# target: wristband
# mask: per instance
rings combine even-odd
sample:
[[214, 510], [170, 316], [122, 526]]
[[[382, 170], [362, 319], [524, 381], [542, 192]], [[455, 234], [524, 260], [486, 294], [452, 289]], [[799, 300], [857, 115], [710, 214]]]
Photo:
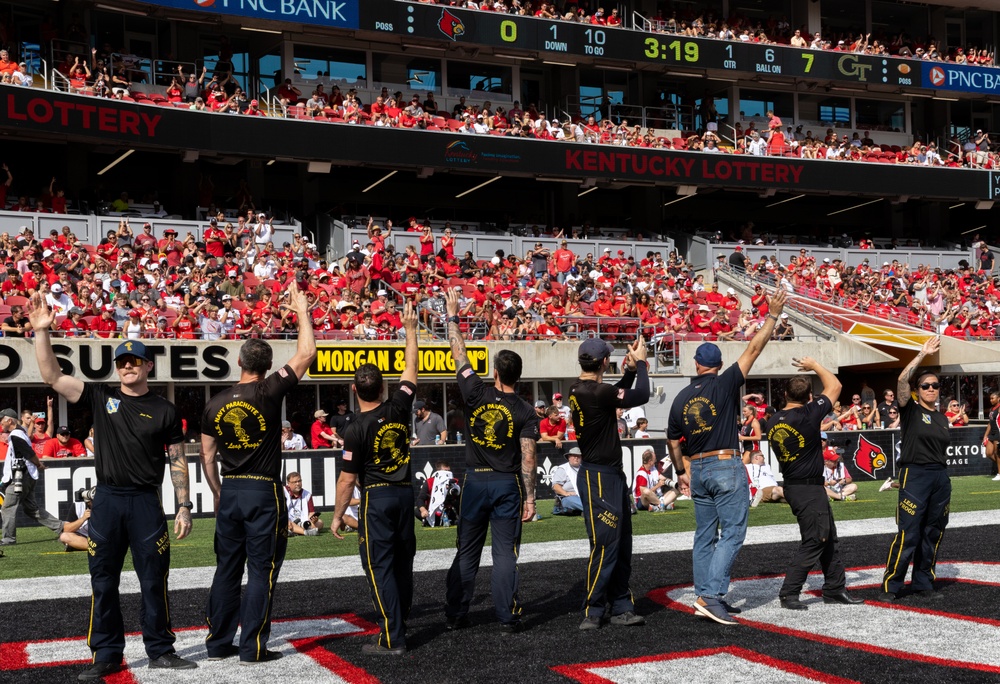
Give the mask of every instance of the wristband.
[[178, 508], [186, 508], [189, 510], [193, 509], [193, 504], [191, 501], [187, 501], [178, 504]]
[[460, 320], [459, 316], [455, 315], [448, 318], [448, 321], [451, 323], [460, 324]]
[[679, 469], [675, 467], [675, 474], [678, 475], [682, 475], [686, 474], [686, 469], [680, 468], [682, 469]]
[[779, 321], [779, 318], [773, 314], [769, 312], [768, 317], [769, 318], [770, 318], [777, 322]]

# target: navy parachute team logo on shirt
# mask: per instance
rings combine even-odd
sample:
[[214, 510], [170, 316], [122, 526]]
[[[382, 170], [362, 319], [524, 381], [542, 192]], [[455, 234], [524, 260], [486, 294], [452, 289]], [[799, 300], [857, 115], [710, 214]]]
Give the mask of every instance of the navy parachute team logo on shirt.
[[115, 398], [109, 398], [106, 403], [106, 411], [109, 415], [117, 412], [120, 405], [120, 400]]
[[496, 443], [498, 437], [502, 432], [508, 439], [513, 436], [514, 424], [513, 417], [508, 407], [501, 403], [488, 403], [476, 408], [470, 420], [471, 429], [470, 433], [472, 441], [482, 447], [498, 450], [503, 449], [503, 444]]
[[[768, 440], [777, 459], [781, 462], [786, 463], [791, 462], [797, 459], [797, 455], [791, 455], [793, 451], [797, 454], [805, 445], [805, 440], [801, 433], [793, 427], [785, 423], [777, 423], [767, 436]], [[792, 450], [788, 446], [793, 446]]]
[[394, 472], [409, 462], [409, 453], [407, 439], [407, 427], [400, 423], [387, 423], [379, 427], [373, 443], [374, 464], [380, 467], [385, 473], [389, 474]]
[[262, 440], [251, 441], [251, 434], [247, 430], [259, 430], [259, 434], [262, 438], [267, 429], [266, 422], [262, 414], [250, 403], [243, 401], [228, 402], [216, 414], [214, 421], [215, 429], [218, 435], [226, 440], [226, 448], [233, 450], [255, 449], [261, 445]]
[[707, 413], [714, 417], [718, 416], [718, 412], [714, 404], [704, 397], [695, 397], [687, 402], [684, 407], [683, 414], [684, 425], [692, 429], [690, 435], [696, 435], [711, 431], [712, 427], [703, 416]]

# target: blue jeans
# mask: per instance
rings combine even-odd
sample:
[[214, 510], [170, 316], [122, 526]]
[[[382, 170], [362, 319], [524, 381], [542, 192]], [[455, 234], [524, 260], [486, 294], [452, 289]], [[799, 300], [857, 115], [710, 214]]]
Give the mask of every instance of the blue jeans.
[[723, 460], [713, 456], [692, 461], [690, 469], [692, 499], [695, 505], [696, 529], [693, 550], [693, 570], [695, 589], [699, 597], [718, 600], [725, 596], [729, 587], [731, 565], [742, 546], [746, 535], [749, 507], [748, 484], [745, 467], [738, 456]]
[[557, 498], [553, 508], [553, 515], [575, 515], [583, 511], [583, 505], [579, 495], [575, 495], [565, 497]]

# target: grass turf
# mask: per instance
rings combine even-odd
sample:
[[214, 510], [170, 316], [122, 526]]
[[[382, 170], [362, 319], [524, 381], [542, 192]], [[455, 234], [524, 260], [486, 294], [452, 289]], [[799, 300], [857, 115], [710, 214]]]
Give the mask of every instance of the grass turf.
[[[67, 575], [88, 573], [85, 552], [66, 552], [47, 528], [22, 526], [18, 531], [18, 544], [4, 548], [6, 558], [0, 559], [0, 579]], [[857, 502], [833, 502], [836, 520], [849, 520], [892, 517], [897, 501], [896, 490], [878, 493], [881, 482], [860, 483]], [[186, 539], [171, 543], [171, 568], [210, 566], [216, 564], [213, 548], [214, 518], [195, 519], [193, 534]], [[983, 476], [953, 478], [952, 512], [1000, 509], [1000, 485]], [[543, 519], [523, 526], [522, 543], [543, 542], [586, 537], [581, 517], [560, 517], [551, 515], [552, 501], [539, 501], [539, 510]], [[357, 553], [357, 536], [351, 533], [342, 541], [336, 539], [325, 529], [318, 537], [297, 537], [289, 540], [286, 560], [352, 555]], [[633, 535], [689, 531], [696, 529], [692, 501], [683, 501], [676, 504], [676, 510], [660, 513], [641, 513], [633, 518]], [[786, 504], [762, 504], [750, 512], [749, 525], [757, 526], [795, 523], [795, 518]], [[416, 526], [417, 550], [455, 548], [455, 528], [425, 528]], [[333, 513], [326, 512], [322, 516], [327, 528]], [[131, 557], [126, 557], [125, 568], [131, 570]], [[172, 522], [168, 521], [172, 536]]]

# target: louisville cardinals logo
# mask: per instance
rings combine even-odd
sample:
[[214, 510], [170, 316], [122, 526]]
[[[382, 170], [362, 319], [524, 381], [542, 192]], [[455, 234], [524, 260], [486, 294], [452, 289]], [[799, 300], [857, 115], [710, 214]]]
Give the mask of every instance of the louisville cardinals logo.
[[858, 445], [853, 458], [856, 467], [874, 479], [876, 478], [875, 471], [882, 469], [887, 465], [888, 459], [882, 449], [868, 440], [864, 436], [859, 436]]
[[440, 30], [454, 42], [457, 38], [465, 33], [465, 27], [461, 20], [453, 14], [447, 10], [443, 10], [438, 25]]

